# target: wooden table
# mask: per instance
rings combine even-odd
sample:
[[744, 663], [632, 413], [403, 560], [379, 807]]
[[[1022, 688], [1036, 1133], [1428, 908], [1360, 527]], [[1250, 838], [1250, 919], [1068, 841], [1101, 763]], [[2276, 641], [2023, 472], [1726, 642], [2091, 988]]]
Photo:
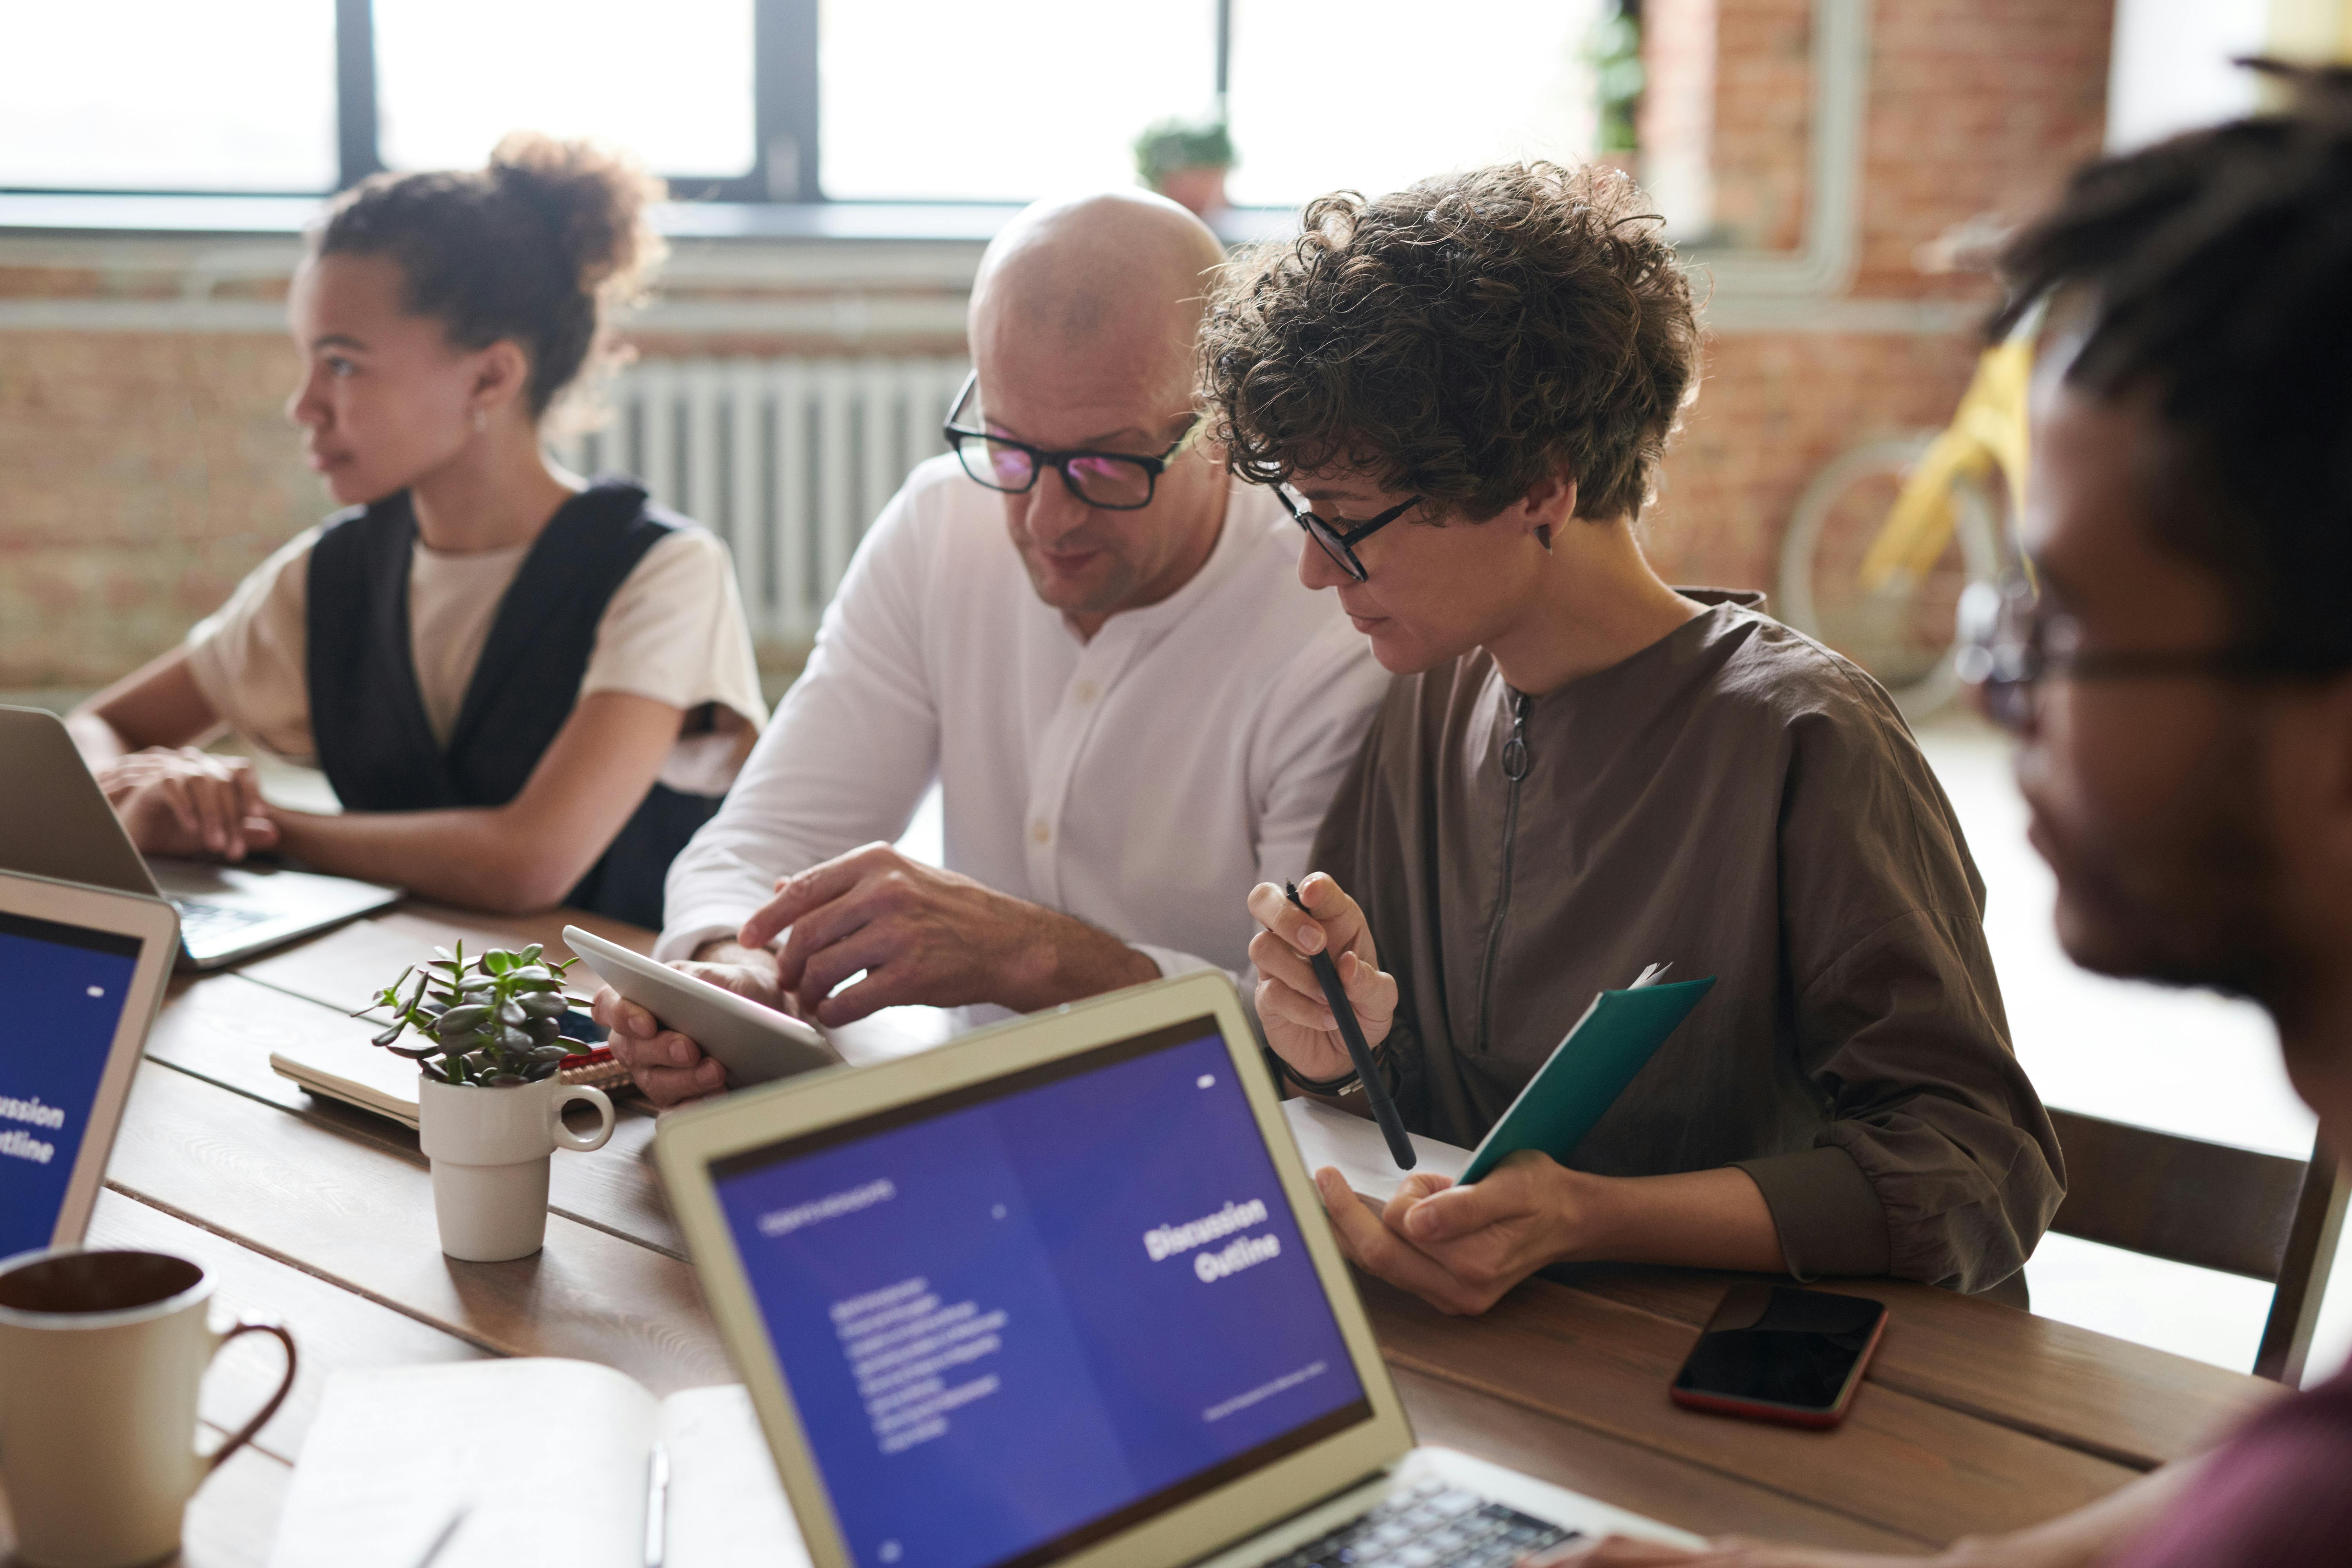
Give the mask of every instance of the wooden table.
[[[733, 1379], [648, 1159], [653, 1116], [628, 1105], [604, 1151], [555, 1159], [546, 1248], [530, 1259], [490, 1265], [453, 1262], [439, 1252], [425, 1160], [404, 1128], [310, 1096], [270, 1071], [267, 1055], [283, 1041], [344, 1040], [358, 1053], [372, 1029], [344, 1013], [436, 942], [545, 943], [560, 955], [562, 914], [508, 920], [413, 904], [224, 972], [176, 983], [149, 1041], [89, 1241], [190, 1257], [213, 1272], [224, 1304], [287, 1321], [303, 1352], [295, 1394], [257, 1440], [211, 1479], [188, 1510], [184, 1562], [205, 1568], [265, 1562], [300, 1445], [328, 1375], [338, 1369], [530, 1354], [586, 1358], [625, 1370], [656, 1394]], [[2276, 1393], [2269, 1384], [2002, 1307], [1890, 1280], [1830, 1287], [1885, 1300], [1892, 1312], [1882, 1349], [1844, 1426], [1822, 1435], [1683, 1412], [1666, 1400], [1666, 1385], [1723, 1289], [1723, 1276], [1595, 1268], [1565, 1283], [1530, 1281], [1480, 1320], [1450, 1320], [1374, 1281], [1360, 1280], [1417, 1433], [1700, 1532], [1740, 1531], [1845, 1547], [1913, 1551], [2037, 1520], [2094, 1500], [2158, 1463], [2195, 1451], [2213, 1431]], [[280, 1365], [274, 1343], [252, 1335], [225, 1351], [204, 1388], [206, 1424], [231, 1428], [273, 1387]], [[644, 950], [648, 933], [577, 915], [570, 919]], [[897, 1050], [886, 1027], [867, 1048]]]

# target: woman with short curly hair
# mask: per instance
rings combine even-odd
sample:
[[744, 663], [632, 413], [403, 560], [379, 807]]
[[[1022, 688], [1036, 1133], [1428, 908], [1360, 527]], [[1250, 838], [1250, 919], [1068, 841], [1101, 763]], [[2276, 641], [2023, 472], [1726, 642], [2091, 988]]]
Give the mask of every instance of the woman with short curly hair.
[[1286, 1073], [1307, 1092], [1344, 1093], [1353, 1074], [1305, 954], [1328, 947], [1410, 1127], [1466, 1145], [1488, 1130], [1601, 989], [1625, 985], [1654, 960], [1718, 984], [1581, 1143], [1514, 1158], [1473, 1188], [1418, 1175], [1375, 1217], [1326, 1172], [1325, 1197], [1356, 1260], [1449, 1310], [1480, 1311], [1525, 1275], [1553, 1261], [1601, 1258], [1823, 1275], [1889, 1273], [1980, 1291], [2017, 1273], [2063, 1194], [2051, 1123], [2011, 1052], [1981, 922], [1982, 889], [1949, 806], [1886, 694], [1854, 666], [1762, 614], [1758, 595], [1673, 589], [1650, 566], [1634, 528], [1696, 371], [1696, 332], [1688, 280], [1622, 175], [1538, 163], [1484, 168], [1375, 200], [1328, 195], [1307, 208], [1302, 233], [1237, 263], [1212, 301], [1200, 362], [1212, 432], [1239, 478], [1276, 487], [1305, 530], [1301, 579], [1333, 590], [1396, 681], [1318, 837], [1303, 914], [1269, 884], [1252, 892], [1260, 1016]]

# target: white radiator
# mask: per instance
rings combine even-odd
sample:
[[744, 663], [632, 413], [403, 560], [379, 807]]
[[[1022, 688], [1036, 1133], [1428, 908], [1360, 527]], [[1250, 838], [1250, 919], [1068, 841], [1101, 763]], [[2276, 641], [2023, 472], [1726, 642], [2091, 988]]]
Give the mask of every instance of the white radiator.
[[755, 639], [785, 643], [808, 641], [863, 532], [915, 465], [946, 449], [940, 427], [969, 367], [959, 358], [648, 359], [626, 368], [606, 392], [611, 416], [603, 429], [557, 444], [558, 457], [583, 473], [621, 472], [642, 478], [658, 500], [714, 530], [730, 542]]

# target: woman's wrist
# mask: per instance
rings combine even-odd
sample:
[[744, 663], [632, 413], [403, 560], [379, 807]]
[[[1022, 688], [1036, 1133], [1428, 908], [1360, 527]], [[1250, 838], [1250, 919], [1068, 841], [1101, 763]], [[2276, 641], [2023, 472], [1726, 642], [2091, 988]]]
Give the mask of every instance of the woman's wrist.
[[1603, 1176], [1553, 1163], [1548, 1175], [1553, 1199], [1547, 1206], [1554, 1220], [1549, 1262], [1580, 1262], [1622, 1258], [1626, 1250], [1625, 1237], [1633, 1228], [1627, 1214], [1638, 1194], [1627, 1191], [1633, 1185], [1630, 1179]]
[[1554, 1166], [1548, 1209], [1559, 1219], [1551, 1261], [1611, 1261], [1775, 1272], [1784, 1266], [1771, 1215], [1751, 1179], [1737, 1168], [1639, 1177], [1612, 1177]]

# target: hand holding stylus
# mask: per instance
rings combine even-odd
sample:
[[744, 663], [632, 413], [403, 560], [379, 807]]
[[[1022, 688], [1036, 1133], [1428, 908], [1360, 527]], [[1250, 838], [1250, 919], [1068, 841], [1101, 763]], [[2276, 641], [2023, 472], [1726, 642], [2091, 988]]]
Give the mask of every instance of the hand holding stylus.
[[1417, 1160], [1370, 1050], [1388, 1035], [1398, 991], [1393, 977], [1379, 970], [1370, 935], [1358, 906], [1328, 877], [1317, 874], [1297, 887], [1261, 884], [1251, 895], [1249, 907], [1266, 930], [1252, 942], [1251, 955], [1261, 977], [1256, 998], [1268, 1041], [1298, 1077], [1315, 1081], [1340, 1078], [1353, 1070], [1399, 1168], [1410, 1170]]

